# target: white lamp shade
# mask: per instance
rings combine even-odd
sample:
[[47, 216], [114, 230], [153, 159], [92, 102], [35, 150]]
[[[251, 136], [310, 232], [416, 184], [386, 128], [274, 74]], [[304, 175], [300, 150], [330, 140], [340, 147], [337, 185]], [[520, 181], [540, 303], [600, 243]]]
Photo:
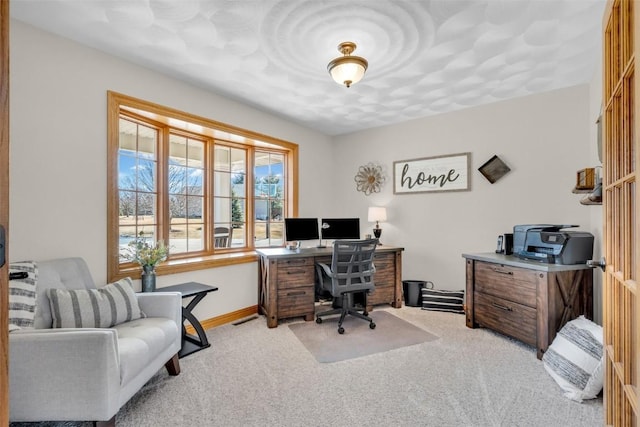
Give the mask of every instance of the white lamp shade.
[[386, 221], [387, 217], [386, 208], [382, 207], [369, 207], [368, 212], [368, 222]]

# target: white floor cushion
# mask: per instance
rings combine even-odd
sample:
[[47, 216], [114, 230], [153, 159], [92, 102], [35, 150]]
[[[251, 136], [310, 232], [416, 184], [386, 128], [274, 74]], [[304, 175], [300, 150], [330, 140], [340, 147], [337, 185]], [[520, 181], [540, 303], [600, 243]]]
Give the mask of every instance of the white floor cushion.
[[602, 327], [587, 319], [583, 315], [576, 319], [567, 323], [559, 332], [551, 345], [545, 353], [542, 360], [546, 370], [564, 391], [564, 395], [569, 399], [580, 402], [597, 397], [603, 386], [604, 359], [603, 354], [603, 332]]

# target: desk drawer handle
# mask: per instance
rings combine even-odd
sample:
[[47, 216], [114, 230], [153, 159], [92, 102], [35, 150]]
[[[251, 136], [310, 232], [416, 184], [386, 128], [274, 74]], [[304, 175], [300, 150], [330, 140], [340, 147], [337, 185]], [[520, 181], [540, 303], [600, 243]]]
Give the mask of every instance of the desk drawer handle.
[[292, 291], [287, 293], [287, 296], [296, 296], [305, 295], [306, 293], [306, 291], [302, 290], [304, 291]]
[[496, 273], [509, 275], [513, 275], [513, 272], [511, 271], [504, 270], [496, 268], [495, 268], [492, 270]]
[[505, 311], [513, 311], [511, 307], [506, 306], [493, 302], [492, 305], [497, 308], [501, 309]]
[[304, 270], [297, 270], [295, 271], [287, 271], [287, 273], [285, 274], [292, 275], [297, 275], [304, 274], [307, 272]]
[[305, 264], [306, 262], [306, 260], [304, 259], [300, 259], [298, 260], [287, 260], [286, 263], [290, 265], [295, 264]]

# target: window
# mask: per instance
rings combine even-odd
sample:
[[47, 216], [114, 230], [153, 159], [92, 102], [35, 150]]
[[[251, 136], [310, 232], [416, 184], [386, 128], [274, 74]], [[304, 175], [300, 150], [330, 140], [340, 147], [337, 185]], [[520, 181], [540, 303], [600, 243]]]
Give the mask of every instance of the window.
[[109, 161], [108, 170], [108, 275], [110, 281], [126, 276], [138, 277], [140, 267], [129, 261], [125, 255], [129, 242], [139, 236], [151, 242], [162, 240], [170, 246], [170, 258], [157, 269], [158, 275], [239, 263], [256, 261], [255, 247], [283, 246], [283, 217], [297, 215], [297, 145], [115, 93], [109, 91], [108, 126]]

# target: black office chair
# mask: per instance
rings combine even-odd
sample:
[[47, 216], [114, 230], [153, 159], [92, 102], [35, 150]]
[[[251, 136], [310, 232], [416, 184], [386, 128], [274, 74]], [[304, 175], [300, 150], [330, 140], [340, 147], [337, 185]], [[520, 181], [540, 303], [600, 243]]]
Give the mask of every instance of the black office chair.
[[[377, 326], [368, 315], [366, 295], [375, 288], [373, 280], [375, 269], [373, 262], [375, 250], [379, 239], [369, 239], [367, 240], [338, 240], [334, 242], [331, 267], [321, 263], [316, 263], [316, 267], [322, 288], [329, 291], [335, 300], [340, 299], [341, 307], [317, 314], [316, 319], [317, 324], [322, 323], [323, 317], [340, 313], [338, 325], [338, 333], [343, 335], [344, 331], [342, 324], [347, 314], [369, 321], [369, 326], [372, 330]], [[363, 313], [361, 313], [352, 305], [354, 293], [364, 293]], [[325, 281], [325, 275], [331, 279]]]

